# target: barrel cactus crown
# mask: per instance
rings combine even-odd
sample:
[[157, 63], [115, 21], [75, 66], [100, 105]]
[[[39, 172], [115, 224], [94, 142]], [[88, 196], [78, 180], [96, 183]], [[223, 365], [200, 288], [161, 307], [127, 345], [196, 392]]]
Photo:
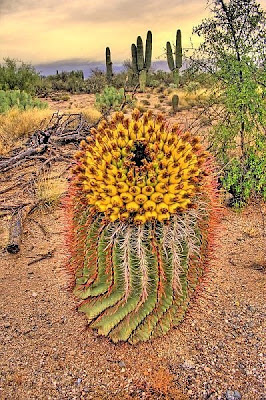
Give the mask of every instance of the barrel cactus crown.
[[86, 140], [81, 143], [81, 149], [77, 154], [70, 191], [68, 208], [71, 224], [69, 243], [71, 250], [70, 268], [73, 278], [74, 293], [80, 300], [78, 310], [86, 314], [91, 327], [97, 329], [99, 334], [107, 336], [115, 342], [120, 341], [139, 342], [164, 334], [172, 327], [181, 321], [206, 268], [210, 237], [217, 207], [217, 195], [211, 172], [211, 159], [200, 143], [199, 138], [181, 131], [178, 126], [169, 126], [161, 114], [154, 118], [149, 111], [142, 115], [135, 109], [130, 119], [120, 112], [113, 115], [110, 121], [103, 120]]

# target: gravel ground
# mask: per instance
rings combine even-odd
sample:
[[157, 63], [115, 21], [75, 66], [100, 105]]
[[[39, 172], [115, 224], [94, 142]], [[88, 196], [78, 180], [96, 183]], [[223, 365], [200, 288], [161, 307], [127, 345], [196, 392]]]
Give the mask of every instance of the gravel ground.
[[[0, 280], [1, 284], [0, 333], [0, 398], [9, 400], [74, 399], [125, 399], [222, 400], [265, 400], [263, 384], [263, 306], [265, 302], [263, 291], [265, 264], [265, 245], [263, 241], [261, 213], [251, 206], [242, 215], [228, 211], [223, 221], [223, 227], [219, 235], [219, 245], [210, 275], [208, 285], [183, 323], [164, 337], [135, 347], [127, 344], [114, 345], [104, 338], [100, 338], [86, 328], [85, 318], [76, 311], [72, 295], [66, 290], [67, 280], [62, 268], [65, 258], [63, 239], [64, 218], [62, 210], [34, 216], [35, 221], [29, 221], [25, 227], [23, 247], [19, 255], [2, 254], [0, 261]], [[54, 250], [53, 257], [31, 264], [40, 255]]]

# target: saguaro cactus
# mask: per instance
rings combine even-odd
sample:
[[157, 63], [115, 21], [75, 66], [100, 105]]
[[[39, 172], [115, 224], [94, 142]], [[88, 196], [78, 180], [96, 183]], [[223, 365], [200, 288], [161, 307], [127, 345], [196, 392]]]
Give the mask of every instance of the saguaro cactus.
[[199, 143], [199, 138], [182, 131], [176, 126], [169, 127], [161, 114], [154, 118], [149, 111], [141, 116], [139, 110], [134, 110], [131, 120], [118, 111], [110, 121], [102, 121], [82, 145], [76, 156], [77, 162], [74, 168], [68, 207], [71, 225], [69, 240], [71, 255], [69, 266], [73, 279], [74, 293], [80, 300], [78, 310], [86, 314], [90, 326], [113, 341], [127, 341], [134, 343], [165, 334], [171, 327], [176, 325], [182, 320], [197, 287], [206, 269], [208, 246], [217, 206], [217, 195], [211, 172], [211, 159]]
[[111, 52], [109, 47], [106, 47], [106, 72], [107, 82], [110, 83], [113, 75], [112, 65], [111, 56]]
[[147, 73], [151, 66], [152, 50], [152, 35], [151, 31], [148, 31], [147, 34], [145, 52], [145, 59], [144, 57], [144, 53], [142, 37], [138, 36], [137, 41], [137, 45], [132, 44], [131, 48], [132, 58], [132, 63], [134, 72], [139, 75], [139, 82], [141, 91], [145, 91], [147, 77]]
[[179, 70], [182, 66], [182, 53], [181, 34], [181, 30], [177, 30], [176, 37], [175, 58], [174, 60], [173, 54], [172, 47], [169, 41], [167, 42], [166, 46], [167, 56], [167, 60], [169, 68], [172, 71], [175, 84], [179, 86]]

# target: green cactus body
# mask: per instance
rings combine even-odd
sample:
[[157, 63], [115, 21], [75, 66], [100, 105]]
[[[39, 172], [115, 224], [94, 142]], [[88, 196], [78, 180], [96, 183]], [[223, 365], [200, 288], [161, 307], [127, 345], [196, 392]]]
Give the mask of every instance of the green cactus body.
[[134, 73], [138, 74], [139, 80], [140, 90], [143, 91], [145, 90], [147, 78], [147, 74], [151, 66], [152, 52], [152, 35], [151, 31], [148, 31], [147, 34], [145, 50], [145, 57], [144, 55], [144, 51], [142, 38], [138, 35], [137, 41], [137, 45], [132, 44], [131, 48], [132, 60], [132, 65]]
[[169, 41], [166, 44], [166, 48], [167, 62], [170, 70], [172, 71], [173, 75], [174, 82], [178, 87], [180, 78], [179, 77], [179, 71], [182, 66], [182, 50], [181, 35], [181, 31], [177, 29], [176, 37], [175, 54], [175, 58], [174, 60], [173, 54], [172, 47]]
[[184, 317], [205, 270], [208, 253], [208, 240], [213, 229], [214, 217], [218, 204], [215, 186], [209, 165], [211, 161], [199, 142], [199, 138], [192, 137], [189, 133], [181, 133], [179, 128], [166, 129], [166, 121], [160, 115], [152, 119], [150, 112], [141, 116], [139, 110], [134, 110], [132, 120], [127, 119], [122, 113], [116, 113], [111, 120], [103, 122], [91, 133], [95, 136], [82, 143], [83, 150], [78, 153], [69, 206], [71, 217], [71, 247], [70, 270], [74, 278], [73, 292], [79, 301], [78, 310], [86, 315], [89, 325], [101, 335], [109, 337], [113, 342], [126, 341], [135, 344], [166, 334], [172, 326], [177, 326]]
[[111, 56], [111, 52], [109, 47], [107, 47], [106, 50], [106, 72], [107, 82], [110, 83], [112, 79], [113, 74], [112, 65]]
[[176, 95], [173, 95], [172, 100], [172, 105], [173, 111], [175, 114], [178, 110], [178, 107], [179, 99], [178, 95], [174, 94]]

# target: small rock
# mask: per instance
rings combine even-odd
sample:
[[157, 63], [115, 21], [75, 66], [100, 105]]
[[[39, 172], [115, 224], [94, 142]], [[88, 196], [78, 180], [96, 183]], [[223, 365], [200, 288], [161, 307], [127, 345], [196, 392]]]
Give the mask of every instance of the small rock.
[[83, 390], [83, 391], [87, 393], [88, 391], [89, 393], [89, 388], [88, 387], [84, 387]]
[[6, 328], [8, 328], [12, 325], [8, 322], [4, 324], [5, 329]]
[[195, 363], [194, 365], [193, 361], [189, 360], [185, 360], [183, 364], [182, 365], [183, 368], [186, 369], [194, 369], [195, 367]]
[[227, 390], [226, 393], [226, 400], [241, 400], [242, 396], [241, 395], [238, 391]]
[[32, 292], [32, 297], [36, 298], [38, 295], [36, 292]]
[[121, 368], [121, 372], [124, 373], [126, 371], [125, 368]]
[[82, 379], [80, 378], [78, 378], [76, 382], [77, 382], [78, 386], [82, 381]]
[[125, 368], [126, 367], [125, 362], [121, 360], [121, 362], [120, 360], [118, 364], [121, 368]]

